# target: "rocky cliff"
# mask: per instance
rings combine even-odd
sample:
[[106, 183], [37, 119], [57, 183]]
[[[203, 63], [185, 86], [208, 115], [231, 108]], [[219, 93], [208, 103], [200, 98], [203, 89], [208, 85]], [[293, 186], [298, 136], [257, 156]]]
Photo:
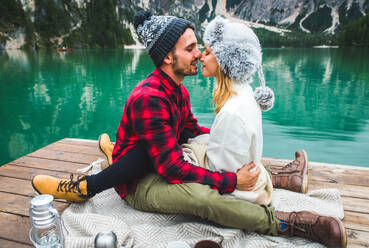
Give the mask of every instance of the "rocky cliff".
[[133, 16], [136, 11], [144, 9], [149, 10], [156, 14], [165, 14], [179, 16], [192, 21], [197, 27], [198, 36], [204, 27], [215, 15], [219, 14], [248, 23], [251, 26], [281, 33], [296, 30], [314, 34], [320, 33], [330, 35], [337, 34], [343, 26], [349, 22], [359, 18], [369, 12], [369, 0], [265, 0], [261, 1], [257, 0], [152, 0], [25, 0], [5, 0], [4, 5], [0, 9], [0, 48], [7, 49], [19, 48], [23, 46], [38, 47], [58, 47], [64, 44], [75, 47], [113, 47], [131, 44], [139, 43], [132, 24]]

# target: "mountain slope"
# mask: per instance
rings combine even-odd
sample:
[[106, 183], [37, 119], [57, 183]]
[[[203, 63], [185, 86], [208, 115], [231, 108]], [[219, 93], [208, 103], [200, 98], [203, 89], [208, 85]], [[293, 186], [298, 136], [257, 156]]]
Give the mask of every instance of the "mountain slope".
[[337, 35], [344, 25], [363, 16], [369, 12], [369, 0], [265, 0], [261, 1], [257, 0], [125, 0], [106, 0], [102, 2], [98, 0], [4, 0], [0, 8], [0, 49], [19, 48], [23, 46], [34, 47], [57, 47], [64, 44], [68, 46], [88, 48], [93, 47], [118, 47], [123, 45], [139, 43], [132, 24], [134, 13], [142, 9], [149, 10], [155, 14], [164, 14], [173, 15], [185, 18], [191, 21], [195, 24], [198, 37], [200, 37], [203, 29], [215, 15], [220, 14], [238, 21], [242, 21], [254, 28], [266, 30], [288, 36], [290, 31], [311, 34], [315, 37], [323, 35]]

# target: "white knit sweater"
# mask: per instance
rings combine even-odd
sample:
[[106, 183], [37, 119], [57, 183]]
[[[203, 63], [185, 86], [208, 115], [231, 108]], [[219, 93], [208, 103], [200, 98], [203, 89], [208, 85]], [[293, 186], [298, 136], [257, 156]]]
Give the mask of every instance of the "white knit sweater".
[[[269, 177], [261, 163], [262, 152], [263, 148], [262, 121], [261, 110], [253, 95], [253, 89], [247, 84], [235, 84], [233, 89], [238, 93], [229, 99], [216, 116], [210, 132], [210, 137], [208, 145], [207, 155], [209, 160], [209, 166], [211, 170], [224, 172], [229, 171], [235, 172], [244, 165], [253, 161], [262, 170], [259, 177]], [[253, 202], [259, 196], [254, 192], [235, 190], [232, 194], [238, 198], [248, 200]]]
[[243, 165], [253, 161], [259, 166], [261, 163], [263, 144], [261, 110], [254, 98], [252, 88], [247, 84], [237, 84], [232, 88], [238, 93], [228, 100], [217, 115], [211, 128], [207, 154], [209, 159], [210, 169], [218, 171], [236, 171]]

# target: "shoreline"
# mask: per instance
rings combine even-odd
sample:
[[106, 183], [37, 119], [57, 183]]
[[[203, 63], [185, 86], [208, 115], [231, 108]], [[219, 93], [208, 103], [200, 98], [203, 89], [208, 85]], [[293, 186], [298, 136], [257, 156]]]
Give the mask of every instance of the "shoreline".
[[[307, 47], [292, 47], [288, 46], [274, 47], [263, 47], [263, 49], [271, 49], [269, 48], [276, 49], [287, 49], [285, 48], [292, 49], [301, 49], [312, 48], [325, 49], [329, 48], [342, 49], [367, 49], [364, 47], [343, 47], [337, 46], [321, 45], [317, 45], [319, 46]], [[118, 49], [137, 50], [144, 49], [146, 48], [142, 45], [125, 45], [124, 47], [118, 48], [74, 48], [74, 51], [83, 50], [105, 49]], [[29, 50], [20, 48], [8, 49], [1, 49], [0, 47], [0, 51], [28, 51], [49, 50], [53, 50], [57, 51], [58, 50], [53, 48], [49, 48], [31, 49]], [[198, 46], [199, 50], [203, 48], [203, 44], [199, 44]]]

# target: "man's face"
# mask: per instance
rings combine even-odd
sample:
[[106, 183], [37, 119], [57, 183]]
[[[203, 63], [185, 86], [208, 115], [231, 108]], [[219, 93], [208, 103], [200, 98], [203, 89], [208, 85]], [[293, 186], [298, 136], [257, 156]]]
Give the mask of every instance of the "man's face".
[[183, 76], [195, 75], [198, 73], [197, 62], [201, 57], [201, 53], [197, 46], [197, 40], [193, 30], [191, 28], [187, 28], [183, 34], [181, 35], [172, 51], [173, 61], [172, 67], [175, 74]]

